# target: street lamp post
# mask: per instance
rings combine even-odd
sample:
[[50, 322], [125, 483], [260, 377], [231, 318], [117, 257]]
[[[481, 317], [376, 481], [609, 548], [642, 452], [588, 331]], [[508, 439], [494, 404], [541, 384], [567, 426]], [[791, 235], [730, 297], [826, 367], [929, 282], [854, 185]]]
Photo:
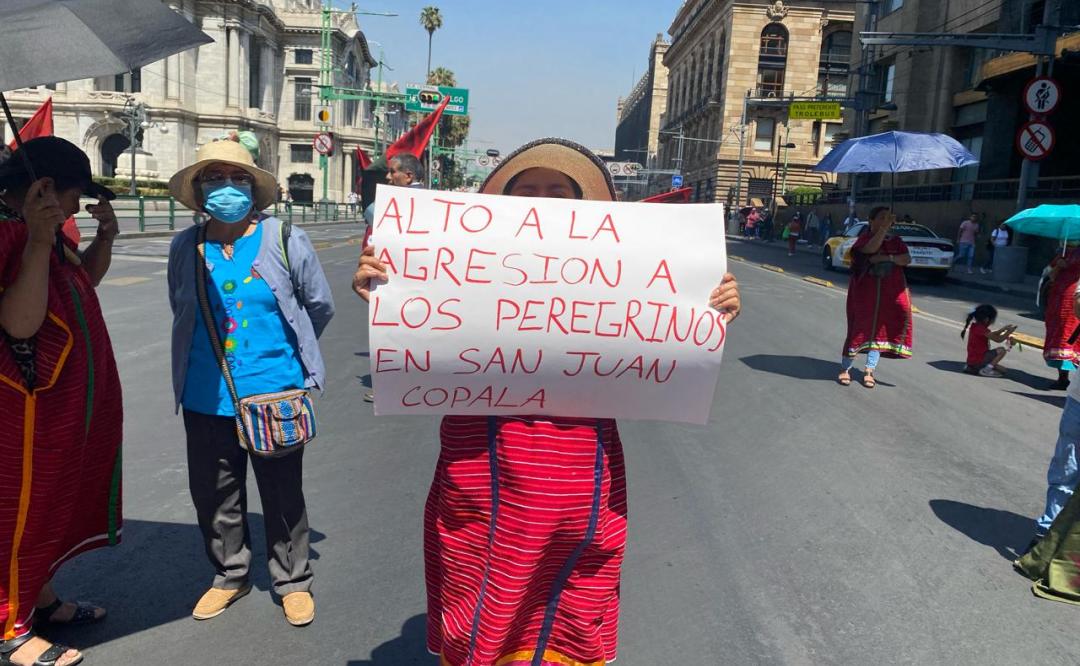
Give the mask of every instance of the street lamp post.
[[777, 154], [774, 172], [772, 206], [771, 206], [774, 217], [778, 209], [778, 202], [779, 194], [777, 188], [780, 171], [780, 159], [781, 147], [786, 152], [788, 149], [797, 147], [794, 143], [786, 143], [777, 146]]

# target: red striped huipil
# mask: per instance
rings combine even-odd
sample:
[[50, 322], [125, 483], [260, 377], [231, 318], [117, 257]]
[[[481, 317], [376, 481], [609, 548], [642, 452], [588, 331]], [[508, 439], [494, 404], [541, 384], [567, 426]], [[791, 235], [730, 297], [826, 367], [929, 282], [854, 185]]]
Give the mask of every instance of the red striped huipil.
[[620, 570], [625, 546], [627, 511], [623, 452], [614, 420], [552, 417], [491, 417], [447, 416], [441, 425], [441, 452], [425, 512], [425, 562], [428, 596], [428, 648], [451, 666], [604, 664], [616, 657]]
[[[29, 631], [36, 598], [56, 567], [80, 552], [119, 541], [122, 416], [120, 384], [111, 345], [96, 295], [84, 268], [61, 262], [51, 253], [46, 320], [34, 337], [36, 381], [31, 392], [9, 346], [0, 333], [0, 398], [4, 414], [0, 422], [0, 632], [4, 641]], [[8, 287], [17, 277], [27, 234], [26, 226], [17, 220], [0, 222], [0, 287]]]

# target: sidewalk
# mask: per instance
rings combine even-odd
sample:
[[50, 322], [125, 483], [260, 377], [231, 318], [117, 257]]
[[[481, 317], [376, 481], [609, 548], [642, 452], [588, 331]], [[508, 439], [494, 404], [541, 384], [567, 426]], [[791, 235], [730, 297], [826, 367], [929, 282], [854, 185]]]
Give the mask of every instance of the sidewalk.
[[[984, 275], [977, 268], [973, 274], [967, 274], [966, 269], [956, 268], [950, 271], [946, 279], [948, 283], [975, 289], [1030, 297], [1034, 301], [1037, 295], [1039, 278], [1036, 276], [1026, 275], [1021, 283], [1007, 283], [995, 281], [992, 274]], [[770, 243], [758, 240], [748, 240], [739, 235], [727, 234], [727, 239], [753, 244], [765, 248], [774, 248], [777, 252], [787, 254], [787, 241], [776, 240]], [[822, 247], [800, 243], [795, 250], [800, 254], [811, 254], [819, 257], [822, 252]]]

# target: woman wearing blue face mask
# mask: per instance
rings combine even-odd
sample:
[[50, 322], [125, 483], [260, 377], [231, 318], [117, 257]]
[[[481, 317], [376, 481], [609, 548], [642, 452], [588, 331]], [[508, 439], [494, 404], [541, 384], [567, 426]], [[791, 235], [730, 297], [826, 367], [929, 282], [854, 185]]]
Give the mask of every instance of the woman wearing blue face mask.
[[[275, 201], [279, 187], [273, 175], [256, 167], [249, 152], [240, 143], [216, 140], [198, 149], [196, 163], [175, 174], [168, 185], [178, 202], [209, 216], [209, 221], [178, 234], [171, 244], [168, 269], [170, 302], [174, 316], [172, 335], [172, 372], [177, 410], [182, 406], [186, 431], [189, 486], [208, 555], [216, 574], [211, 587], [196, 604], [192, 617], [203, 620], [217, 616], [250, 591], [250, 539], [246, 516], [246, 471], [250, 460], [262, 500], [269, 567], [274, 592], [280, 596], [287, 622], [299, 626], [312, 622], [315, 610], [311, 589], [313, 576], [308, 557], [309, 529], [302, 487], [303, 442], [314, 435], [314, 420], [304, 388], [322, 388], [325, 371], [317, 340], [335, 312], [330, 289], [307, 234], [260, 212]], [[300, 444], [271, 452], [259, 445], [283, 436]], [[248, 419], [253, 400], [273, 414], [264, 421]]]

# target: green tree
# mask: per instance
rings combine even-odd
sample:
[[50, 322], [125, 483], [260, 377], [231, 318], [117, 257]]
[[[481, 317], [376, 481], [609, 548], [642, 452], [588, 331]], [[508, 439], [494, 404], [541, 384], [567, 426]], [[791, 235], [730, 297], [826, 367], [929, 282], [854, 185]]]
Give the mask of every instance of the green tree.
[[[467, 138], [470, 127], [470, 120], [468, 116], [447, 116], [442, 117], [439, 124], [439, 136], [440, 144], [444, 147], [457, 147], [463, 144]], [[456, 77], [452, 71], [443, 67], [437, 67], [429, 73], [426, 83], [430, 85], [449, 87], [457, 87]]]
[[420, 16], [420, 23], [429, 35], [429, 41], [427, 65], [428, 76], [430, 76], [431, 70], [431, 64], [432, 42], [434, 32], [442, 27], [443, 23], [442, 16], [438, 7], [432, 6], [427, 6], [422, 9]]

